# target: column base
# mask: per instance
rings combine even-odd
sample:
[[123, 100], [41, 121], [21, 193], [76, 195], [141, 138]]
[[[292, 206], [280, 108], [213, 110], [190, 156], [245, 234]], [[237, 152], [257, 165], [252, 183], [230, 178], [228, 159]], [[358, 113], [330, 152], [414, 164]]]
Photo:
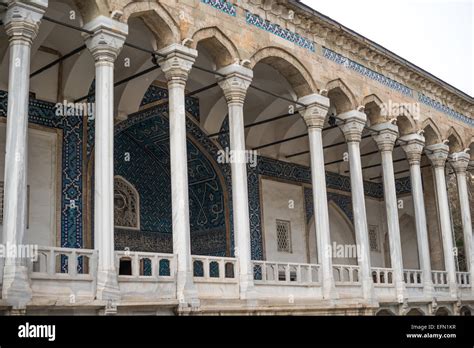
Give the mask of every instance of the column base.
[[397, 301], [401, 304], [405, 302], [407, 298], [407, 294], [405, 284], [403, 280], [402, 281], [396, 282], [395, 286], [396, 286]]
[[362, 289], [363, 293], [363, 298], [369, 303], [373, 304], [377, 302], [375, 299], [375, 295], [373, 285], [372, 279], [365, 279], [367, 280], [362, 279], [361, 282]]
[[14, 310], [26, 308], [26, 304], [32, 299], [32, 292], [28, 276], [28, 270], [26, 266], [18, 265], [5, 265], [3, 271], [2, 297]]
[[256, 306], [257, 302], [257, 294], [253, 280], [253, 275], [248, 275], [244, 274], [240, 276], [239, 281], [239, 296], [241, 300], [246, 300], [248, 305], [251, 306]]
[[98, 271], [97, 277], [97, 281], [96, 298], [99, 300], [104, 300], [109, 301], [116, 302], [120, 300], [120, 292], [118, 284], [117, 275], [116, 271], [107, 270], [109, 271]]
[[328, 279], [323, 279], [322, 287], [322, 291], [323, 299], [328, 300], [335, 300], [339, 299], [339, 295], [336, 288], [334, 281], [332, 277]]
[[193, 281], [193, 275], [192, 271], [184, 272], [177, 272], [177, 291], [176, 295], [179, 302], [179, 306], [178, 311], [190, 311], [197, 310], [200, 306], [200, 301], [198, 295], [197, 289]]

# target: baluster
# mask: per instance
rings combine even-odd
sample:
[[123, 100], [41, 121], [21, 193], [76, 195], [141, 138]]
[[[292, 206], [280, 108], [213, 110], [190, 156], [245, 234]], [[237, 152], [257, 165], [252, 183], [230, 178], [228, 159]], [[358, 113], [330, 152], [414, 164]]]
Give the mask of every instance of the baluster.
[[73, 250], [69, 256], [70, 261], [69, 259], [68, 271], [69, 275], [74, 276], [78, 275], [77, 274], [77, 254], [75, 250]]
[[297, 283], [303, 283], [301, 269], [301, 265], [297, 265], [297, 269], [296, 278]]
[[260, 267], [261, 271], [262, 281], [267, 281], [267, 267], [266, 263], [260, 263]]
[[219, 279], [225, 279], [225, 265], [226, 261], [222, 259], [221, 258], [218, 262], [219, 268]]
[[290, 266], [291, 265], [287, 264], [283, 267], [285, 267], [285, 280], [286, 282], [290, 282], [291, 278], [290, 280]]
[[204, 274], [204, 278], [207, 279], [210, 277], [210, 263], [208, 258], [205, 258], [203, 262]]
[[47, 253], [48, 257], [47, 264], [47, 273], [50, 275], [54, 275], [56, 272], [56, 266], [55, 268], [56, 262], [56, 256], [54, 250], [50, 249]]
[[132, 264], [132, 276], [137, 277], [140, 275], [140, 271], [139, 256], [137, 252], [135, 252], [133, 253]]
[[152, 277], [153, 275], [156, 280], [159, 276], [159, 263], [160, 261], [157, 255], [154, 255], [152, 259]]
[[278, 264], [271, 264], [273, 265], [274, 281], [279, 281], [279, 268]]

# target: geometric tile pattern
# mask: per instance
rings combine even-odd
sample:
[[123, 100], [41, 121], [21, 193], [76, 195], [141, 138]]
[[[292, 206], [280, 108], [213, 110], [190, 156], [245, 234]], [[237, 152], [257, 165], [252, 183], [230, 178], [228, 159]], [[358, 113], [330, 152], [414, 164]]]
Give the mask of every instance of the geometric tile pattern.
[[282, 28], [280, 25], [272, 23], [266, 20], [255, 14], [253, 14], [247, 11], [246, 14], [246, 22], [259, 28], [267, 31], [282, 38], [291, 42], [312, 52], [315, 52], [315, 47], [314, 42], [298, 34], [287, 29]]
[[324, 57], [338, 64], [340, 64], [357, 72], [388, 87], [408, 96], [413, 97], [413, 93], [412, 89], [396, 81], [391, 79], [368, 68], [356, 62], [333, 51], [323, 46], [323, 53]]
[[202, 3], [209, 5], [223, 12], [232, 16], [236, 16], [236, 9], [234, 5], [227, 1], [223, 0], [201, 0]]
[[470, 118], [459, 113], [445, 105], [441, 104], [441, 103], [430, 98], [419, 92], [418, 95], [418, 100], [422, 103], [429, 106], [450, 116], [455, 119], [463, 122], [469, 125], [474, 126], [474, 119]]
[[[155, 233], [168, 233], [171, 237], [172, 229], [171, 194], [168, 107], [166, 103], [136, 114], [118, 126], [115, 134], [114, 161], [115, 175], [121, 175], [134, 186], [140, 196], [140, 232]], [[225, 208], [223, 188], [213, 165], [198, 147], [188, 138], [187, 144], [189, 197], [191, 235], [204, 235], [206, 231], [213, 231], [220, 243], [210, 243], [224, 248], [212, 250], [211, 255], [225, 253], [226, 237]], [[152, 251], [164, 251], [160, 247]], [[129, 231], [133, 236], [138, 231]], [[202, 249], [195, 252], [201, 255]]]

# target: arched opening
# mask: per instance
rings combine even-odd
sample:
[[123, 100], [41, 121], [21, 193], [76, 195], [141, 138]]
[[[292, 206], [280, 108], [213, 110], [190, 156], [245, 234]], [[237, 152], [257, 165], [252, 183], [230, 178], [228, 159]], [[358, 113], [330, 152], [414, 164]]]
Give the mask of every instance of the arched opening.
[[[115, 246], [117, 250], [127, 249], [135, 251], [171, 253], [173, 249], [172, 242], [171, 179], [169, 145], [169, 124], [166, 105], [160, 105], [148, 112], [146, 117], [134, 117], [116, 126], [114, 141], [114, 171], [119, 179], [116, 194], [121, 193], [119, 198], [120, 203], [137, 202], [139, 196], [139, 209], [132, 210], [140, 216], [138, 228], [133, 229], [123, 215], [119, 217], [121, 224], [115, 228]], [[197, 255], [230, 255], [230, 234], [227, 223], [228, 210], [226, 184], [219, 168], [212, 155], [207, 152], [206, 148], [189, 134], [187, 143], [188, 155], [188, 171], [189, 203], [191, 238], [191, 253]], [[195, 127], [189, 123], [188, 127]]]
[[461, 306], [460, 312], [460, 316], [471, 316], [472, 314], [472, 309], [467, 306], [463, 306], [462, 308]]
[[376, 314], [376, 316], [395, 316], [395, 312], [394, 314], [391, 310], [386, 309], [383, 309], [379, 310]]
[[441, 307], [437, 309], [435, 313], [435, 316], [447, 316], [451, 315], [449, 310], [445, 307]]
[[425, 315], [421, 309], [417, 308], [413, 308], [409, 310], [406, 315], [409, 316], [423, 316]]

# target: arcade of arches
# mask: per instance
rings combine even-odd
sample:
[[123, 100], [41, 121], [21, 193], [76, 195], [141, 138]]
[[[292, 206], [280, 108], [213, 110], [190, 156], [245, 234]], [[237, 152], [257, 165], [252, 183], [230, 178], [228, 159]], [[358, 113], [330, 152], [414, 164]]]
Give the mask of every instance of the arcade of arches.
[[39, 314], [59, 308], [85, 314], [113, 313], [253, 313], [407, 315], [469, 315], [474, 307], [474, 250], [471, 218], [474, 208], [474, 103], [473, 98], [323, 16], [294, 1], [229, 0], [143, 1], [8, 0], [0, 2], [0, 117], [0, 172], [3, 198], [1, 227], [3, 244], [36, 246], [37, 258], [7, 256], [0, 259], [0, 311]]

